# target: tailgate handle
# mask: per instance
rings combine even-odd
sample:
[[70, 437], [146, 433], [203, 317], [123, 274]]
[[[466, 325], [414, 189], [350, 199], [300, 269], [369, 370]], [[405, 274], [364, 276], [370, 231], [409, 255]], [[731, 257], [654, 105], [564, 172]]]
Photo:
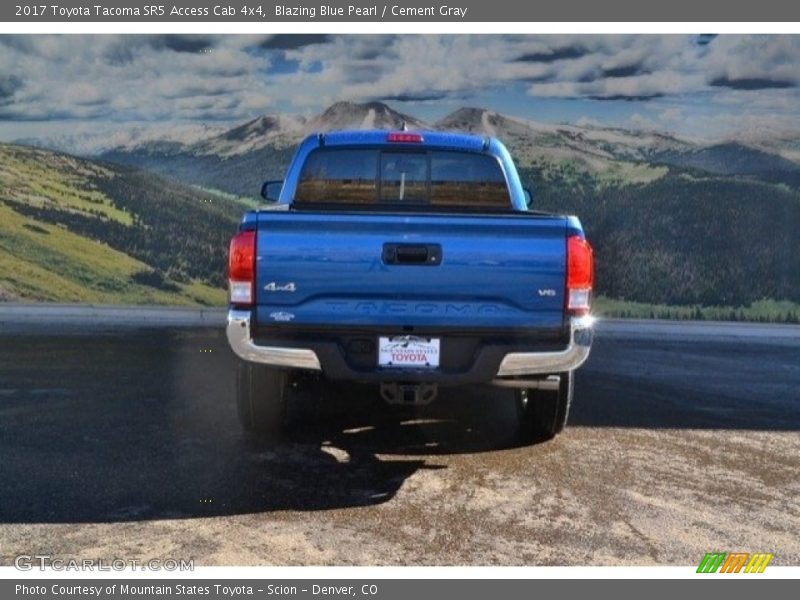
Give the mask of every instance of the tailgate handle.
[[415, 244], [393, 243], [386, 243], [383, 247], [383, 252], [382, 259], [385, 264], [407, 265], [430, 266], [438, 266], [441, 262], [442, 252], [440, 244]]

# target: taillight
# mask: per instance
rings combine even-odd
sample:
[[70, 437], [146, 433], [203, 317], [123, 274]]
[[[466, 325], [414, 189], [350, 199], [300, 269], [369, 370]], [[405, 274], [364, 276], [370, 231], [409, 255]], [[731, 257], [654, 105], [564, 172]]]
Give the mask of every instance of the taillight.
[[229, 255], [229, 281], [230, 303], [238, 305], [249, 305], [254, 302], [255, 258], [256, 231], [242, 231], [235, 235], [230, 242]]
[[398, 132], [392, 132], [387, 135], [386, 142], [401, 143], [422, 143], [424, 140], [422, 135], [418, 133]]
[[594, 275], [593, 251], [588, 241], [577, 235], [567, 237], [567, 291], [567, 310], [576, 314], [584, 314], [589, 313]]

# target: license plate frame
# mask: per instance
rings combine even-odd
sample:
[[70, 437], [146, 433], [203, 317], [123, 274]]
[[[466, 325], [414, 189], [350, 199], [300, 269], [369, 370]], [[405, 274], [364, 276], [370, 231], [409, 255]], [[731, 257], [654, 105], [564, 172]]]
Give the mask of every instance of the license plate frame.
[[378, 336], [378, 345], [377, 362], [379, 368], [418, 369], [425, 369], [434, 370], [440, 368], [441, 338], [435, 337], [404, 335], [396, 336]]

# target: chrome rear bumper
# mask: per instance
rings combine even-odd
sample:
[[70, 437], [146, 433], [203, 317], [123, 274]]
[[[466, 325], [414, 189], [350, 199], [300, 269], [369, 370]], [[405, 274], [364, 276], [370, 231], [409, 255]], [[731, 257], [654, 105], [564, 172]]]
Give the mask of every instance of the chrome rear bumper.
[[508, 353], [502, 361], [498, 370], [497, 377], [503, 377], [555, 374], [561, 372], [571, 371], [582, 365], [588, 357], [593, 339], [593, 327], [595, 319], [590, 315], [579, 317], [572, 317], [570, 323], [570, 340], [566, 349], [560, 351], [550, 352]]
[[230, 346], [239, 357], [247, 361], [285, 367], [321, 370], [320, 362], [315, 352], [309, 349], [304, 349], [268, 346], [259, 346], [254, 343], [251, 333], [251, 312], [231, 309], [228, 314], [226, 333]]
[[[507, 353], [502, 360], [497, 373], [497, 378], [553, 374], [573, 370], [580, 366], [588, 357], [592, 341], [594, 318], [588, 315], [581, 317], [572, 317], [570, 324], [570, 340], [566, 349], [554, 352]], [[323, 370], [317, 355], [312, 349], [256, 345], [251, 334], [251, 311], [231, 309], [228, 314], [227, 325], [227, 338], [232, 349], [239, 357], [247, 361], [282, 367]]]

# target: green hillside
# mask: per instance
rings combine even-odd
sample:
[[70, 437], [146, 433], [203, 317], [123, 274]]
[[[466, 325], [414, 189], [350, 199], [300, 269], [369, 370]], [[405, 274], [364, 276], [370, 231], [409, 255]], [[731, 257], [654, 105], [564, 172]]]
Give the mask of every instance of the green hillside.
[[224, 268], [227, 242], [241, 214], [242, 206], [235, 201], [207, 193], [130, 168], [99, 163], [49, 151], [14, 145], [0, 145], [0, 300], [199, 305], [224, 304]]
[[578, 214], [596, 250], [598, 292], [606, 297], [637, 302], [671, 306], [746, 307], [765, 299], [800, 304], [800, 236], [796, 233], [800, 219], [800, 192], [784, 184], [776, 184], [749, 177], [722, 176], [671, 168], [667, 175], [651, 182], [619, 185], [603, 185], [588, 177], [568, 185], [544, 178], [541, 171], [523, 169], [520, 176], [536, 191], [535, 208]]

